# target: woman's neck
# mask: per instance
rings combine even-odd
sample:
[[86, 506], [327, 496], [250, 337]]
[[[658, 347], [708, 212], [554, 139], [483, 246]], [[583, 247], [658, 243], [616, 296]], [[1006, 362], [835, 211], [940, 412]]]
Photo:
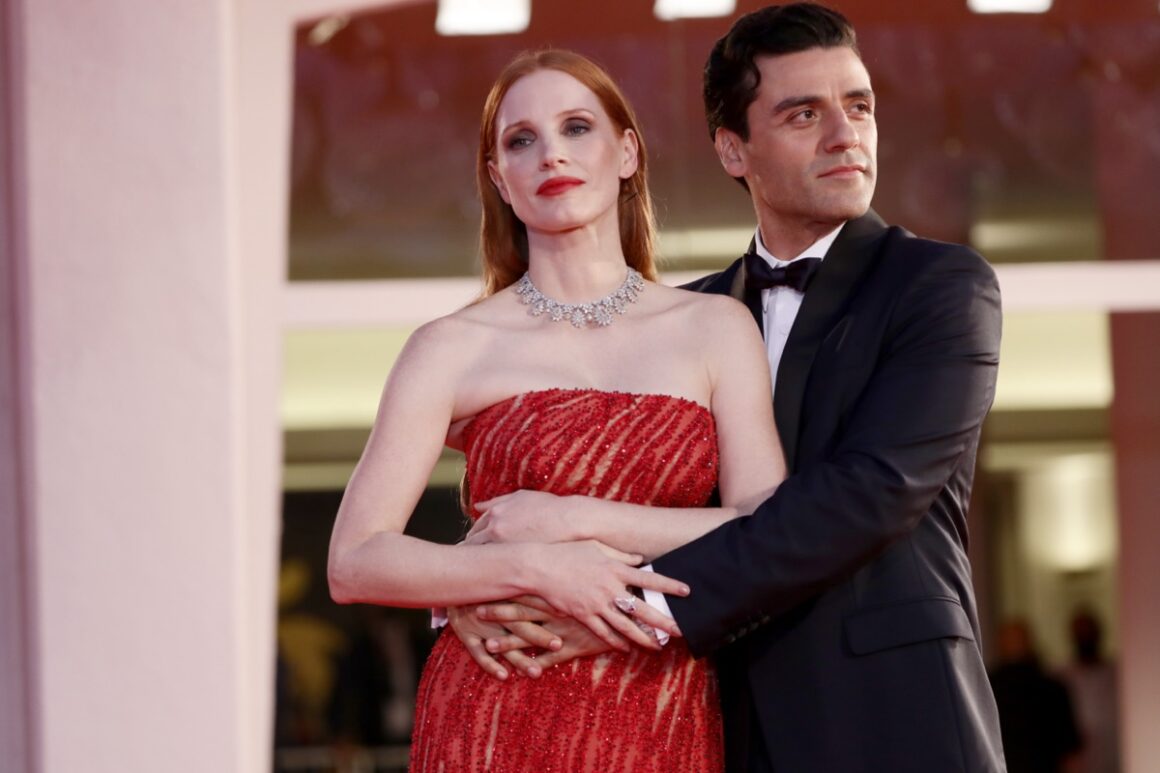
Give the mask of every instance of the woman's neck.
[[542, 293], [557, 301], [568, 303], [581, 303], [600, 298], [617, 288], [626, 278], [626, 264], [618, 230], [611, 234], [605, 232], [609, 230], [586, 227], [558, 233], [538, 233], [529, 231], [529, 273], [533, 282]]

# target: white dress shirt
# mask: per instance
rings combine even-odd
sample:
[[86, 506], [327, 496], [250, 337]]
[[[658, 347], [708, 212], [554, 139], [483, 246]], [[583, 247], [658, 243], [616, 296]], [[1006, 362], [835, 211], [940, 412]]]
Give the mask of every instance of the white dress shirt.
[[[763, 327], [772, 385], [776, 385], [778, 367], [790, 332], [805, 294], [787, 286], [762, 289]], [[782, 267], [802, 258], [816, 258], [823, 259], [841, 230], [841, 225], [812, 244], [791, 260], [781, 260], [768, 251], [763, 242], [759, 227], [755, 236], [756, 253], [774, 268]], [[671, 618], [672, 612], [663, 593], [645, 589], [644, 594], [647, 603]], [[666, 644], [670, 636], [659, 629], [656, 633], [659, 643]], [[651, 571], [653, 566], [649, 565], [641, 568]]]
[[[763, 313], [764, 334], [771, 377], [771, 385], [776, 385], [778, 368], [790, 332], [805, 294], [787, 286], [780, 286], [761, 290]], [[794, 261], [805, 258], [816, 258], [823, 259], [842, 229], [840, 225], [790, 260], [782, 260], [771, 254], [763, 243], [759, 228], [755, 237], [756, 253], [774, 268], [783, 267]]]

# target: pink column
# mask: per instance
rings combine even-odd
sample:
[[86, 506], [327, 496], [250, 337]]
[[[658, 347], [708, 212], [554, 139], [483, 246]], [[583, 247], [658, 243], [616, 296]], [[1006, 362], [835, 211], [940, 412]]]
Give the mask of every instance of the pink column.
[[0, 622], [0, 769], [33, 773], [153, 771], [258, 771], [269, 770], [280, 459], [278, 408], [291, 34], [288, 17], [273, 0], [210, 3], [72, 2], [65, 0], [11, 0], [0, 7], [1, 173], [14, 184], [0, 194]]
[[[1160, 313], [1124, 313], [1112, 315], [1111, 326], [1115, 393], [1110, 415], [1117, 470], [1117, 491], [1120, 535], [1119, 608], [1121, 739], [1124, 769], [1128, 773], [1153, 771], [1160, 756], [1160, 656], [1160, 606], [1155, 593], [1160, 584], [1160, 510]], [[1138, 72], [1107, 67], [1105, 79], [1094, 85], [1093, 113], [1096, 136], [1096, 172], [1104, 218], [1106, 255], [1112, 260], [1155, 259], [1160, 256], [1155, 217], [1160, 208], [1160, 181], [1155, 174], [1160, 158], [1152, 142], [1160, 97], [1153, 75], [1154, 58], [1138, 62]], [[1126, 41], [1108, 37], [1106, 54], [1113, 62]]]

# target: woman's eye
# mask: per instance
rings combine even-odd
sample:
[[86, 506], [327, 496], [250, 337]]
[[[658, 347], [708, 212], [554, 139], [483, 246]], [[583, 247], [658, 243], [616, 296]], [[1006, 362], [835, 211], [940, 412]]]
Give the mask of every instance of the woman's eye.
[[532, 138], [529, 136], [523, 133], [514, 135], [507, 140], [506, 147], [513, 150], [524, 148], [531, 144]]
[[565, 133], [571, 136], [576, 136], [581, 135], [589, 131], [590, 127], [586, 121], [569, 121], [565, 126]]

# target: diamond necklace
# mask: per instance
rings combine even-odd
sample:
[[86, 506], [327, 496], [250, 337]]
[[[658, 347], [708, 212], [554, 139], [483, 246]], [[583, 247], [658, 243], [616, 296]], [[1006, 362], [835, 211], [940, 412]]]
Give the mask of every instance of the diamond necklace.
[[515, 286], [515, 291], [525, 305], [530, 306], [529, 315], [536, 316], [547, 314], [552, 321], [569, 320], [574, 327], [581, 328], [593, 325], [603, 327], [611, 325], [613, 320], [612, 313], [625, 314], [628, 304], [636, 302], [645, 285], [642, 274], [628, 266], [625, 280], [619, 287], [599, 300], [587, 303], [573, 304], [561, 303], [542, 294], [526, 271]]

